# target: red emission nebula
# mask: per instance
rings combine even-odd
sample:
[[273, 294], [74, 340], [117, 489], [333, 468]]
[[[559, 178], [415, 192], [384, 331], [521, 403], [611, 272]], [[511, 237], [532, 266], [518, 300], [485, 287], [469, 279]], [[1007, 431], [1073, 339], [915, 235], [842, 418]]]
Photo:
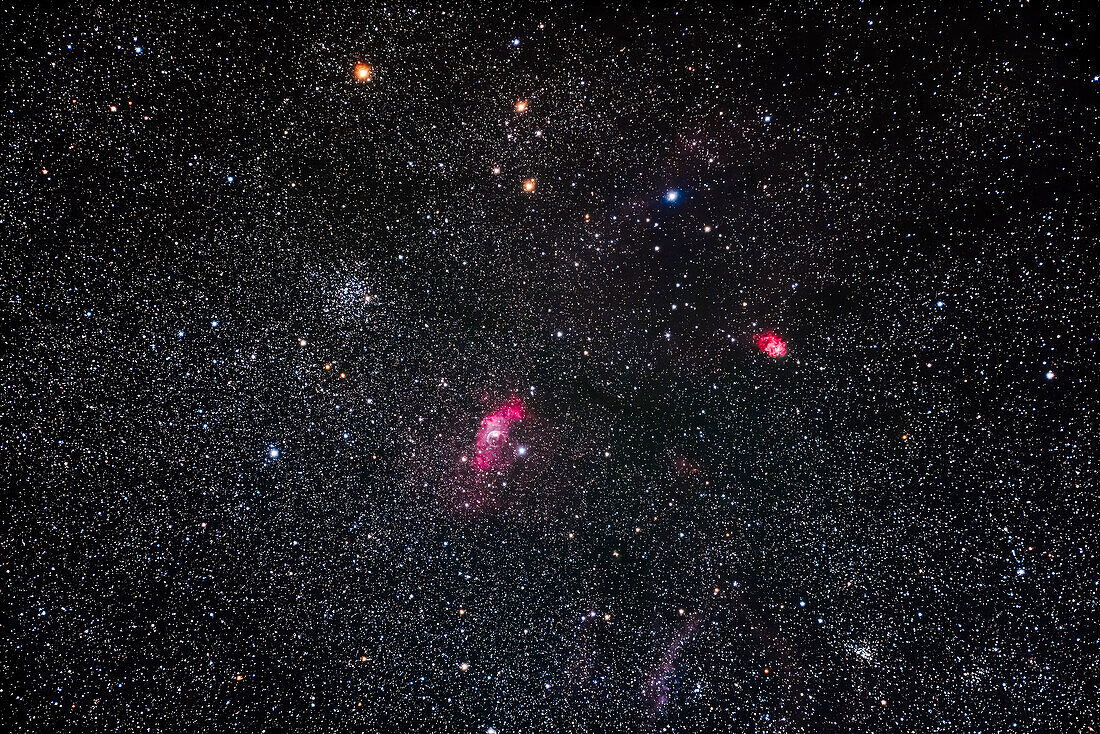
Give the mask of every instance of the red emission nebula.
[[754, 335], [755, 345], [765, 354], [769, 357], [778, 358], [785, 356], [787, 352], [787, 344], [781, 337], [771, 332]]
[[488, 414], [482, 421], [476, 437], [476, 452], [473, 462], [473, 468], [482, 472], [501, 467], [503, 463], [503, 452], [507, 446], [510, 430], [513, 424], [523, 420], [525, 413], [524, 405], [518, 397], [513, 397], [510, 401]]

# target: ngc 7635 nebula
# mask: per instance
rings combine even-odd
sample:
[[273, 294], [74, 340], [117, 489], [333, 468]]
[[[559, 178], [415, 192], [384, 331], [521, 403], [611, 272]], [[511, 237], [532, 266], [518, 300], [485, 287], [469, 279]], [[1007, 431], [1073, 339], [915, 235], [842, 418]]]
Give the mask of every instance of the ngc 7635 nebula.
[[7, 520], [0, 532], [0, 700], [9, 729], [24, 732], [458, 732], [469, 734], [656, 732], [1094, 732], [1098, 722], [1097, 402], [1097, 15], [1091, 8], [1029, 3], [696, 5], [359, 3], [139, 3], [9, 4], [1, 10], [0, 199], [0, 453]]

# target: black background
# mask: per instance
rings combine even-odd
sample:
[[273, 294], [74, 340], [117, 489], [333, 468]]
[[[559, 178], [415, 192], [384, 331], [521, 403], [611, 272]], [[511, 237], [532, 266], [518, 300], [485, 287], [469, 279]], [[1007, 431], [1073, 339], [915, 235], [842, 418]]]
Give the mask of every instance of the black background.
[[[395, 6], [187, 9], [148, 4], [131, 10], [106, 5], [4, 10], [0, 144], [0, 340], [0, 441], [8, 520], [0, 534], [3, 585], [0, 696], [24, 731], [1086, 731], [1096, 724], [1096, 74], [1094, 12], [977, 5], [959, 9], [882, 10], [862, 5], [686, 10], [585, 5], [549, 10]], [[527, 407], [505, 450], [529, 448], [484, 477], [465, 467], [481, 418], [516, 395]], [[752, 342], [767, 331], [786, 339], [788, 356], [770, 360]], [[356, 83], [351, 68], [368, 61], [373, 79]]]

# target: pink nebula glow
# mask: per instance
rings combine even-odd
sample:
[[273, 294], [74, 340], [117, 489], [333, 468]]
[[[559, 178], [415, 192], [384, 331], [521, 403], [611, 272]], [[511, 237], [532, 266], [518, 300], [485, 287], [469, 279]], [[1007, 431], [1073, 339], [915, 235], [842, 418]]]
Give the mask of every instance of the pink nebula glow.
[[502, 452], [508, 441], [510, 429], [514, 423], [523, 420], [525, 413], [524, 405], [518, 397], [513, 397], [510, 401], [488, 414], [482, 421], [476, 437], [476, 453], [472, 463], [474, 468], [479, 471], [487, 471], [501, 464]]
[[779, 358], [785, 356], [787, 352], [787, 344], [782, 338], [772, 332], [768, 332], [755, 335], [754, 338], [756, 346], [766, 355], [773, 358]]
[[673, 692], [673, 678], [675, 677], [678, 659], [685, 644], [690, 641], [702, 621], [697, 613], [692, 615], [686, 624], [672, 636], [661, 651], [658, 662], [648, 671], [643, 684], [642, 695], [648, 702], [651, 715], [660, 716], [664, 714], [671, 700]]

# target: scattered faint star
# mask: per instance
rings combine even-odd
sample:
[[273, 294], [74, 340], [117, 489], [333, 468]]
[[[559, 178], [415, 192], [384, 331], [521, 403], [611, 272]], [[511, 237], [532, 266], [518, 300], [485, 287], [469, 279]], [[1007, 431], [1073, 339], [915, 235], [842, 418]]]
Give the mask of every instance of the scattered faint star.
[[11, 251], [0, 265], [9, 336], [0, 352], [5, 480], [14, 501], [0, 538], [6, 599], [3, 686], [28, 730], [537, 731], [1077, 731], [1096, 718], [1093, 636], [1082, 632], [1095, 595], [1095, 433], [1100, 411], [1090, 392], [1095, 342], [1095, 81], [1087, 4], [812, 4], [540, 7], [374, 4], [235, 9], [202, 2], [134, 12], [123, 3], [12, 3], [4, 10], [8, 55], [0, 216]]

